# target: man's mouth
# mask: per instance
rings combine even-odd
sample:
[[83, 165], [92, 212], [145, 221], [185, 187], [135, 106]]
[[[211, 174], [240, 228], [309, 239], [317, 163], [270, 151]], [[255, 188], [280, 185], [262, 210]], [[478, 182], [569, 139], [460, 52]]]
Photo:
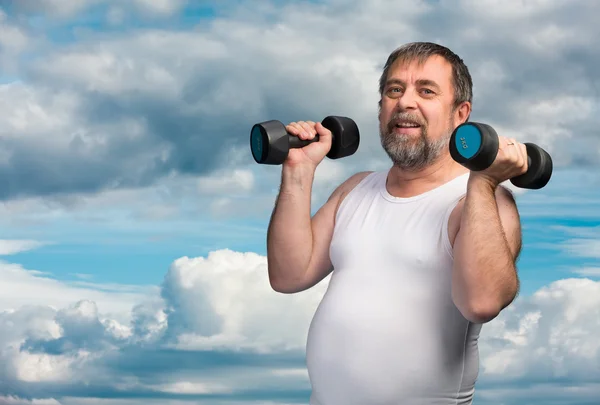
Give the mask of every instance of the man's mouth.
[[400, 128], [416, 128], [420, 127], [420, 125], [416, 123], [410, 122], [400, 122], [395, 124], [395, 127]]
[[396, 121], [393, 123], [393, 127], [396, 128], [402, 129], [419, 128], [421, 127], [421, 125], [413, 121], [409, 121], [403, 120], [401, 121]]

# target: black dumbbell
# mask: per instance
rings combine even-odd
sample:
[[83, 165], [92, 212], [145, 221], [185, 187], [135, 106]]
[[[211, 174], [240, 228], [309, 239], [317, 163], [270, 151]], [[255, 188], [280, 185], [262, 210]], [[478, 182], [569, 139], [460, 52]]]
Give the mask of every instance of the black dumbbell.
[[[284, 125], [280, 122], [275, 120], [271, 120], [256, 124], [252, 127], [250, 137], [250, 144], [252, 155], [257, 163], [264, 164], [278, 165], [283, 163], [287, 157], [290, 148], [301, 148], [320, 139], [318, 134], [311, 140], [302, 140], [294, 135], [288, 134]], [[360, 140], [359, 130], [355, 122], [351, 118], [336, 116], [328, 116], [322, 121], [322, 125], [332, 132], [332, 143], [331, 148], [326, 156], [332, 159], [336, 159], [349, 156], [355, 153], [358, 148]]]
[[[450, 141], [450, 153], [453, 159], [470, 170], [475, 171], [484, 170], [490, 166], [497, 156], [499, 144], [498, 135], [492, 127], [486, 124], [474, 122], [460, 124], [453, 132]], [[532, 143], [525, 143], [528, 157], [528, 169], [526, 173], [510, 179], [511, 183], [517, 187], [529, 189], [539, 189], [545, 186], [551, 178], [553, 167], [552, 159], [546, 151]]]

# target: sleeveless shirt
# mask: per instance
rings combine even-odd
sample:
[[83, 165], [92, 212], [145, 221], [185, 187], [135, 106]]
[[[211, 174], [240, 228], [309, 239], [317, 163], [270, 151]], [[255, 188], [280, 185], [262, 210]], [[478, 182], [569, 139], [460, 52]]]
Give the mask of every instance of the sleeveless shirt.
[[387, 174], [388, 170], [369, 173], [342, 201], [338, 209], [330, 250], [330, 257], [334, 268], [326, 291], [310, 323], [306, 348], [306, 363], [312, 389], [310, 405], [472, 405], [475, 382], [479, 372], [478, 339], [481, 325], [469, 322], [454, 305], [451, 295], [451, 281], [453, 261], [452, 249], [448, 235], [448, 220], [453, 208], [466, 193], [468, 172], [434, 189], [413, 197], [401, 198], [390, 195], [386, 187]]

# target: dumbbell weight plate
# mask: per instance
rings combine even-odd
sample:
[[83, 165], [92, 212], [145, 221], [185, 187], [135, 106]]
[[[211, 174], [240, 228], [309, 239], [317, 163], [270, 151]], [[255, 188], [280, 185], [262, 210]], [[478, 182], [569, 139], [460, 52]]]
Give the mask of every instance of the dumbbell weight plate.
[[528, 167], [527, 172], [519, 176], [510, 179], [510, 182], [517, 187], [531, 189], [541, 189], [548, 183], [551, 177], [553, 169], [553, 165], [551, 157], [546, 151], [534, 144], [530, 143], [523, 143], [526, 147], [528, 158]]
[[453, 132], [450, 141], [450, 153], [453, 159], [470, 170], [475, 171], [479, 171], [484, 170], [493, 163], [497, 155], [499, 144], [498, 137], [494, 129], [490, 126], [486, 124], [474, 122], [460, 124]]
[[276, 165], [283, 163], [287, 157], [289, 149], [289, 134], [287, 134], [285, 127], [280, 121], [275, 120], [271, 120], [254, 125], [251, 130], [250, 143], [251, 150], [253, 157], [257, 163]]
[[331, 131], [334, 138], [337, 136], [341, 139], [337, 142], [333, 141], [330, 150], [327, 155], [328, 158], [333, 159], [337, 159], [353, 155], [358, 149], [360, 142], [360, 135], [358, 127], [354, 120], [347, 117], [339, 116], [328, 116], [322, 121], [322, 125], [326, 128]]

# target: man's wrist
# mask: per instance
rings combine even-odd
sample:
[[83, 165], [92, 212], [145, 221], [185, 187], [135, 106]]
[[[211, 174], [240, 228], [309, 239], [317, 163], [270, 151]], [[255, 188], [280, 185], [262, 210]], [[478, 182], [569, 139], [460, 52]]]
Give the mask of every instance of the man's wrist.
[[467, 189], [470, 191], [489, 191], [493, 193], [499, 185], [498, 181], [486, 175], [475, 172], [471, 172], [468, 180]]
[[299, 189], [305, 191], [303, 190], [311, 189], [316, 170], [316, 167], [309, 165], [299, 165], [289, 166], [284, 164], [282, 168], [282, 190], [280, 191], [287, 192], [294, 191]]

